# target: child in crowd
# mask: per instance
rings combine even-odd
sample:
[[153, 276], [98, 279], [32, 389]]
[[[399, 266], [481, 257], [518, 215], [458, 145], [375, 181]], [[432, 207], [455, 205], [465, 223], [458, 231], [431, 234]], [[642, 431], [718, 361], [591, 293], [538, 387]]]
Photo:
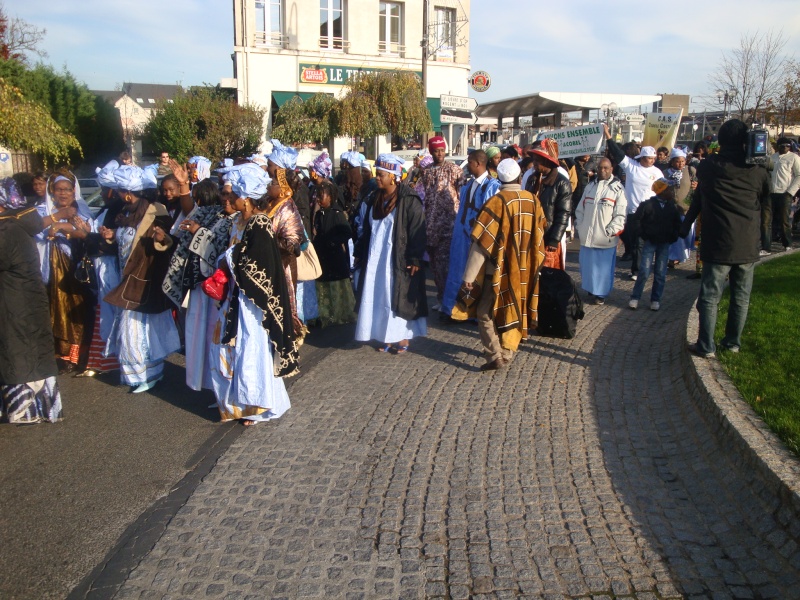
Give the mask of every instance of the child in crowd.
[[643, 239], [644, 244], [640, 257], [638, 277], [635, 284], [628, 304], [631, 309], [637, 309], [645, 284], [649, 277], [652, 265], [655, 259], [654, 280], [651, 292], [651, 309], [658, 312], [665, 285], [670, 245], [678, 239], [681, 222], [681, 215], [675, 201], [675, 191], [680, 182], [677, 178], [662, 178], [653, 183], [652, 188], [656, 195], [640, 204], [636, 211], [636, 220], [639, 224], [637, 235]]
[[352, 232], [347, 213], [333, 199], [336, 193], [333, 183], [327, 180], [322, 180], [317, 185], [317, 210], [314, 215], [312, 236], [314, 248], [318, 257], [323, 274], [316, 282], [316, 287], [319, 309], [319, 318], [323, 327], [328, 325], [349, 323], [355, 321], [355, 298], [350, 280], [350, 262], [348, 245]]

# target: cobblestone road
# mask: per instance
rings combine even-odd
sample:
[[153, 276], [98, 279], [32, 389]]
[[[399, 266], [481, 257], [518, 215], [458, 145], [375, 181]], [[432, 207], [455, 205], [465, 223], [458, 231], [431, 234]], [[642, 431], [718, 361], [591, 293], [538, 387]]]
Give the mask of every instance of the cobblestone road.
[[626, 309], [630, 283], [619, 284], [606, 307], [589, 306], [576, 340], [532, 339], [505, 372], [480, 373], [480, 342], [472, 327], [431, 328], [430, 338], [414, 342], [409, 356], [388, 356], [352, 343], [332, 353], [291, 388], [293, 407], [281, 420], [248, 430], [236, 441], [174, 519], [159, 542], [118, 591], [118, 598], [471, 598], [796, 598], [800, 593], [800, 553], [775, 522], [776, 503], [748, 473], [738, 473], [692, 403], [681, 369], [686, 320], [697, 286], [679, 270], [668, 281], [661, 312]]

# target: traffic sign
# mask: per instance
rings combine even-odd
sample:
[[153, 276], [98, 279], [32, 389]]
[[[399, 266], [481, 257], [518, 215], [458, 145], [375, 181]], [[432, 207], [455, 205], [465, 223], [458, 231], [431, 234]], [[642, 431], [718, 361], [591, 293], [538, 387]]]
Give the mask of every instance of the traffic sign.
[[459, 111], [473, 112], [477, 108], [478, 102], [473, 98], [448, 95], [440, 95], [441, 109], [449, 109]]

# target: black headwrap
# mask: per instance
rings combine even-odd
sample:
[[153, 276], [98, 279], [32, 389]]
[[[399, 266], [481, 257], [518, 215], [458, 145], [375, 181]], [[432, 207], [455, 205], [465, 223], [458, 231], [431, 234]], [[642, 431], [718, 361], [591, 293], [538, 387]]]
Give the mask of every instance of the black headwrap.
[[239, 303], [238, 289], [264, 312], [262, 325], [268, 333], [273, 347], [275, 375], [279, 377], [293, 376], [299, 372], [299, 357], [297, 339], [293, 325], [291, 304], [279, 249], [272, 228], [271, 221], [267, 215], [259, 214], [251, 217], [246, 226], [242, 241], [233, 248], [233, 281], [238, 288], [233, 290], [230, 308], [227, 314], [226, 333], [221, 343], [229, 343], [237, 334]]

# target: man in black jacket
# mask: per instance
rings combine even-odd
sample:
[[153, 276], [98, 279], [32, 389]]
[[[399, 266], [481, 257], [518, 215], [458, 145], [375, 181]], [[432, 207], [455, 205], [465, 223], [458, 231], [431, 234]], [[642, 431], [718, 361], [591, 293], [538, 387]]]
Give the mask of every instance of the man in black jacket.
[[746, 164], [745, 156], [748, 128], [746, 124], [735, 118], [721, 125], [718, 135], [720, 152], [701, 161], [697, 167], [698, 186], [694, 194], [691, 206], [682, 224], [681, 236], [685, 236], [697, 216], [701, 215], [703, 226], [703, 240], [700, 252], [703, 265], [700, 293], [697, 304], [699, 315], [699, 332], [697, 341], [689, 350], [701, 357], [713, 357], [716, 349], [714, 338], [718, 307], [727, 276], [730, 280], [730, 304], [724, 337], [720, 347], [737, 353], [741, 345], [741, 335], [746, 321], [755, 263], [759, 258], [761, 206], [770, 199], [769, 176], [763, 166]]

